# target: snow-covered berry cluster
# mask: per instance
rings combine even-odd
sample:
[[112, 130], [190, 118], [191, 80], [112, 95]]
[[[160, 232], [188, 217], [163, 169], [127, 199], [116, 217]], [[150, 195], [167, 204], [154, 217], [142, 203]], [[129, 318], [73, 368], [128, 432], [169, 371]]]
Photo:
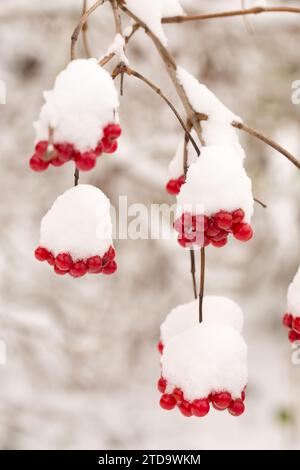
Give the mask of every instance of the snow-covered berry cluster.
[[293, 280], [289, 286], [287, 296], [287, 311], [282, 318], [282, 322], [285, 327], [288, 328], [288, 337], [291, 343], [296, 341], [300, 341], [300, 266]]
[[56, 78], [54, 88], [44, 93], [45, 102], [41, 110], [39, 120], [35, 123], [36, 137], [35, 153], [30, 160], [30, 167], [35, 171], [45, 171], [50, 165], [61, 166], [72, 159], [79, 170], [86, 171], [91, 170], [96, 164], [96, 159], [104, 153], [113, 154], [118, 148], [117, 140], [121, 134], [121, 128], [117, 121], [118, 96], [111, 76], [99, 65], [95, 59], [79, 59], [71, 62]]
[[185, 182], [185, 177], [183, 174], [176, 179], [170, 179], [166, 185], [166, 189], [167, 191], [170, 195], [175, 195], [179, 194], [181, 187]]
[[224, 297], [206, 296], [203, 303], [204, 319], [202, 323], [198, 323], [198, 300], [177, 307], [171, 311], [161, 326], [161, 338], [158, 346], [161, 353], [161, 375], [157, 385], [158, 389], [161, 394], [160, 404], [163, 409], [168, 410], [178, 407], [182, 414], [188, 417], [193, 416], [202, 417], [208, 413], [211, 405], [218, 410], [228, 410], [230, 414], [237, 416], [241, 415], [245, 408], [244, 404], [247, 381], [247, 347], [241, 335], [243, 316], [240, 307], [233, 301]]
[[60, 275], [69, 274], [73, 277], [81, 277], [88, 273], [95, 274], [113, 274], [117, 269], [115, 258], [115, 251], [112, 240], [112, 226], [110, 216], [110, 204], [108, 199], [102, 191], [90, 185], [78, 185], [68, 190], [56, 199], [52, 207], [42, 219], [41, 226], [39, 247], [35, 250], [35, 257], [40, 261], [45, 261], [54, 268], [55, 273]]

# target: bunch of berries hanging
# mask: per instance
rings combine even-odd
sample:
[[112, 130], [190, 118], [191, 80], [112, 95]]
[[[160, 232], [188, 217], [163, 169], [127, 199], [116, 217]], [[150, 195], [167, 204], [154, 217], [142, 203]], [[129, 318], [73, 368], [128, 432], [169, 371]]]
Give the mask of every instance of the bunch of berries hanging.
[[283, 324], [288, 330], [288, 337], [291, 343], [293, 343], [296, 341], [300, 341], [300, 266], [293, 280], [288, 289], [287, 300], [287, 311], [284, 315], [282, 320]]

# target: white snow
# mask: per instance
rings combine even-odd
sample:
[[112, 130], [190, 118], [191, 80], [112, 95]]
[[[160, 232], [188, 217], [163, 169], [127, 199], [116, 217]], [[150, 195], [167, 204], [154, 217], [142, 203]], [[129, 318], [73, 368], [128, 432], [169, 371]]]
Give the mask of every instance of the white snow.
[[167, 44], [167, 39], [162, 26], [161, 21], [162, 18], [167, 16], [180, 15], [185, 14], [178, 0], [126, 0], [126, 4], [129, 10], [137, 16], [140, 20], [144, 22], [155, 35], [159, 38], [161, 42], [165, 45]]
[[[181, 140], [177, 147], [176, 152], [174, 156], [169, 164], [168, 169], [169, 174], [171, 179], [176, 179], [184, 174], [183, 162], [184, 154], [184, 144], [185, 146], [184, 140]], [[187, 147], [187, 162], [188, 166], [197, 161], [198, 156], [195, 150], [190, 141], [189, 140]], [[201, 145], [198, 141], [196, 134], [193, 130], [191, 134], [196, 141], [198, 146], [201, 147]]]
[[63, 142], [72, 143], [80, 151], [85, 151], [96, 147], [98, 141], [103, 137], [102, 128], [109, 123], [114, 121], [115, 111], [119, 104], [117, 92], [112, 79], [108, 72], [99, 66], [96, 59], [79, 59], [71, 62], [56, 78], [54, 88], [50, 91], [44, 92], [45, 103], [42, 107], [39, 119], [34, 125], [36, 130], [36, 140], [47, 140], [49, 127], [54, 128], [54, 142]]
[[204, 214], [210, 216], [221, 210], [231, 211], [241, 208], [245, 211], [245, 221], [249, 223], [253, 212], [253, 207], [254, 203], [252, 193], [252, 184], [243, 167], [241, 160], [237, 157], [235, 149], [229, 146], [208, 146], [202, 148], [200, 157], [188, 169], [186, 181], [177, 197], [177, 214], [179, 215], [183, 212], [191, 212], [195, 214]]
[[241, 118], [237, 116], [228, 109], [204, 84], [199, 83], [199, 81], [184, 69], [179, 67], [177, 70], [177, 76], [179, 81], [183, 87], [190, 103], [195, 111], [208, 116], [208, 121], [201, 121], [202, 131], [202, 135], [207, 146], [208, 145], [232, 145], [242, 160], [246, 157], [244, 151], [239, 143], [236, 131], [230, 124], [234, 121], [241, 122]]
[[67, 252], [72, 256], [73, 260], [85, 259], [91, 256], [99, 255], [102, 256], [112, 244], [112, 227], [110, 215], [110, 204], [109, 200], [103, 192], [94, 186], [88, 185], [78, 185], [68, 190], [58, 197], [51, 208], [43, 218], [41, 222], [40, 235], [40, 245], [52, 252], [55, 256], [59, 253], [63, 252]]
[[108, 55], [112, 53], [116, 55], [120, 63], [122, 63], [128, 66], [129, 62], [125, 54], [125, 40], [123, 36], [122, 35], [118, 33], [115, 37], [112, 44], [110, 46], [107, 51], [107, 55]]
[[[222, 324], [230, 326], [235, 329], [241, 334], [243, 323], [243, 314], [239, 305], [229, 298], [220, 296], [205, 296], [203, 300], [203, 324]], [[191, 302], [175, 307], [177, 308], [172, 309], [160, 327], [161, 334], [160, 338], [164, 345], [174, 336], [199, 324], [199, 320], [198, 299]]]
[[298, 269], [298, 270], [293, 280], [288, 289], [287, 300], [287, 311], [295, 316], [300, 316], [300, 265]]
[[201, 323], [194, 328], [185, 331], [171, 338], [165, 346], [161, 359], [162, 375], [168, 382], [167, 392], [171, 392], [176, 387], [181, 388], [187, 400], [206, 397], [213, 391], [220, 391], [225, 390], [231, 393], [234, 398], [240, 397], [241, 393], [247, 382], [247, 347], [243, 338], [236, 330], [229, 326], [218, 324]]

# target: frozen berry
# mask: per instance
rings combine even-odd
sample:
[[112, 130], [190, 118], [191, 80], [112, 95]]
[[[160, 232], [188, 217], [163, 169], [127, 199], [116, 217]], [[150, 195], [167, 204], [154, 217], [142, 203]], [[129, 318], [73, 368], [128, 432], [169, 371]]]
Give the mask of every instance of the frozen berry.
[[49, 161], [45, 161], [41, 159], [38, 155], [34, 154], [31, 158], [29, 163], [30, 165], [30, 167], [33, 171], [38, 172], [44, 171], [48, 168], [49, 164]]
[[220, 229], [229, 230], [231, 227], [233, 223], [233, 215], [228, 212], [222, 210], [215, 214], [214, 219], [216, 224]]
[[282, 322], [284, 326], [291, 329], [293, 326], [293, 315], [289, 313], [285, 313], [283, 317]]
[[36, 144], [35, 148], [35, 152], [37, 156], [42, 157], [44, 156], [47, 151], [48, 147], [48, 141], [40, 141]]
[[292, 325], [293, 329], [296, 333], [300, 334], [300, 317], [296, 317], [293, 319], [293, 323]]
[[85, 262], [83, 261], [76, 261], [72, 266], [69, 272], [72, 277], [76, 278], [84, 276], [87, 272], [87, 266]]
[[213, 246], [218, 248], [222, 247], [226, 245], [228, 240], [226, 239], [228, 238], [224, 238], [222, 239], [217, 241], [213, 239], [210, 241]]
[[193, 244], [193, 240], [190, 239], [184, 235], [178, 235], [178, 236], [177, 240], [181, 247], [182, 246], [184, 248], [191, 247]]
[[184, 396], [183, 392], [180, 388], [176, 387], [173, 391], [173, 394], [177, 402], [177, 404], [182, 402], [184, 400]]
[[58, 266], [54, 265], [54, 269], [55, 273], [59, 275], [63, 275], [67, 274], [68, 271], [64, 270], [61, 270]]
[[192, 217], [192, 222], [193, 230], [197, 231], [198, 232], [205, 232], [209, 227], [210, 222], [208, 217], [206, 216], [200, 215], [196, 215]]
[[290, 330], [288, 334], [288, 337], [291, 343], [296, 342], [294, 341], [299, 341], [300, 339], [300, 334], [299, 334], [295, 331], [294, 330]]
[[71, 256], [67, 253], [61, 253], [57, 255], [55, 259], [55, 266], [57, 266], [60, 270], [65, 271], [69, 271], [72, 266], [73, 262]]
[[215, 242], [220, 241], [226, 239], [228, 235], [228, 232], [222, 229], [220, 229], [220, 231], [216, 236], [212, 237], [212, 240], [217, 241]]
[[209, 412], [210, 408], [209, 402], [208, 399], [204, 399], [197, 399], [193, 401], [191, 407], [193, 415], [199, 417], [204, 417]]
[[94, 151], [97, 157], [100, 157], [102, 155], [103, 151], [103, 146], [101, 141], [99, 141], [97, 145], [97, 146]]
[[175, 397], [171, 394], [163, 394], [161, 397], [160, 401], [160, 405], [163, 409], [167, 410], [171, 410], [175, 407], [177, 403]]
[[213, 238], [219, 234], [220, 233], [220, 229], [219, 228], [212, 220], [209, 227], [206, 231], [206, 235], [210, 238]]
[[246, 223], [241, 223], [233, 226], [233, 231], [234, 237], [240, 241], [245, 242], [250, 240], [253, 236], [253, 231], [250, 225]]
[[245, 401], [246, 395], [245, 396], [245, 391], [244, 389], [241, 393], [241, 397], [242, 401]]
[[166, 185], [166, 190], [169, 194], [174, 195], [175, 195], [179, 194], [180, 190], [180, 188], [179, 188], [176, 180], [171, 179]]
[[54, 158], [53, 157], [51, 161], [50, 159], [50, 164], [56, 167], [59, 167], [63, 165], [65, 163], [57, 157]]
[[54, 266], [55, 264], [55, 258], [53, 254], [51, 253], [49, 253], [47, 260], [47, 261], [50, 266]]
[[75, 159], [77, 168], [82, 171], [88, 171], [94, 168], [96, 164], [96, 155], [94, 152], [90, 151], [82, 154], [77, 154]]
[[35, 257], [38, 261], [46, 261], [48, 258], [49, 254], [48, 250], [42, 247], [38, 247], [35, 251], [34, 253]]
[[177, 179], [177, 183], [179, 187], [180, 189], [181, 187], [185, 182], [185, 176], [183, 175], [181, 176]]
[[222, 410], [227, 409], [230, 404], [232, 400], [231, 395], [229, 392], [219, 392], [217, 393], [213, 393], [211, 399], [212, 403], [215, 409]]
[[162, 342], [160, 340], [159, 343], [157, 345], [158, 350], [161, 355], [163, 352], [164, 346]]
[[242, 222], [244, 218], [245, 214], [243, 210], [242, 209], [238, 209], [232, 212], [233, 221], [233, 224], [237, 224]]
[[107, 252], [104, 254], [103, 259], [103, 264], [105, 264], [107, 260], [110, 261], [114, 260], [116, 255], [116, 254], [115, 250], [113, 246], [110, 246]]
[[167, 384], [166, 380], [162, 377], [161, 376], [157, 383], [157, 387], [158, 391], [162, 393], [162, 394], [165, 393], [166, 388]]
[[103, 151], [106, 153], [110, 154], [114, 153], [117, 149], [118, 148], [118, 144], [117, 140], [111, 140], [105, 137], [104, 137], [101, 142], [103, 147]]
[[193, 222], [193, 218], [191, 214], [189, 213], [184, 213], [177, 219], [176, 219], [173, 225], [174, 229], [179, 233], [181, 234], [186, 233], [192, 228]]
[[57, 158], [62, 162], [66, 162], [72, 159], [74, 155], [74, 148], [72, 144], [62, 143], [58, 144], [55, 144], [54, 146], [57, 152]]
[[87, 260], [88, 270], [89, 273], [94, 273], [96, 274], [101, 272], [102, 268], [102, 258], [99, 256], [94, 256], [92, 257], [91, 257]]
[[103, 131], [105, 137], [109, 139], [115, 139], [119, 138], [122, 132], [122, 131], [121, 127], [117, 124], [111, 123], [106, 126]]
[[191, 417], [193, 413], [192, 414], [192, 410], [191, 403], [185, 400], [182, 401], [182, 402], [178, 404], [178, 407], [182, 414], [187, 417]]
[[245, 406], [242, 400], [238, 398], [234, 400], [233, 400], [228, 408], [229, 413], [234, 416], [239, 416], [244, 412], [245, 408]]
[[114, 273], [117, 269], [117, 265], [115, 261], [113, 260], [111, 261], [103, 267], [102, 272], [103, 274], [110, 275]]

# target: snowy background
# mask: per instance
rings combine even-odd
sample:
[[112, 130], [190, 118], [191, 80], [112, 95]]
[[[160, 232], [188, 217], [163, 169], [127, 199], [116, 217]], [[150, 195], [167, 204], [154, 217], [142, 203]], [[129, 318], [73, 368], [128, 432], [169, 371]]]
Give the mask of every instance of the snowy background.
[[[207, 293], [228, 296], [239, 302], [245, 313], [244, 335], [248, 345], [250, 374], [245, 415], [236, 419], [225, 413], [212, 412], [203, 420], [183, 418], [177, 411], [168, 413], [160, 409], [156, 382], [159, 375], [159, 358], [156, 348], [160, 324], [171, 308], [192, 299], [188, 255], [174, 243], [162, 241], [116, 241], [119, 269], [114, 277], [88, 277], [78, 280], [55, 276], [50, 269], [34, 260], [33, 253], [38, 241], [40, 220], [57, 196], [73, 184], [72, 164], [40, 174], [29, 171], [28, 162], [32, 152], [34, 135], [32, 122], [37, 118], [42, 101], [42, 91], [51, 87], [55, 77], [69, 61], [70, 36], [81, 11], [81, 0], [63, 0], [50, 2], [2, 0], [0, 4], [0, 77], [7, 86], [7, 105], [0, 105], [1, 199], [1, 294], [0, 337], [7, 345], [7, 365], [0, 365], [0, 448], [5, 449], [156, 449], [300, 448], [299, 407], [300, 367], [291, 364], [292, 349], [280, 324], [285, 309], [287, 288], [300, 261], [300, 173], [283, 157], [251, 137], [241, 135], [247, 154], [246, 168], [253, 181], [255, 195], [269, 205], [267, 211], [256, 205], [253, 225], [257, 236], [246, 246], [231, 240], [226, 250], [207, 249]], [[291, 82], [300, 78], [299, 44], [300, 40], [299, 16], [287, 14], [264, 15], [249, 18], [246, 25], [243, 18], [221, 19], [165, 27], [171, 50], [179, 63], [212, 89], [223, 102], [249, 124], [272, 136], [296, 155], [300, 156], [299, 124], [300, 107], [291, 103]], [[177, 121], [159, 98], [133, 78], [125, 77], [125, 94], [121, 101], [120, 114], [124, 132], [117, 155], [101, 159], [95, 170], [81, 176], [81, 181], [101, 187], [115, 204], [119, 195], [127, 194], [130, 202], [157, 203], [174, 201], [165, 192], [164, 185], [168, 178], [167, 166], [182, 135]], [[131, 66], [157, 82], [183, 112], [151, 42], [139, 31], [129, 44], [128, 55]], [[111, 10], [106, 6], [96, 12], [90, 21], [89, 42], [95, 57], [104, 54], [113, 37]], [[182, 5], [191, 12], [240, 8], [240, 1], [182, 0]], [[282, 1], [283, 5], [300, 6], [300, 1]]]

